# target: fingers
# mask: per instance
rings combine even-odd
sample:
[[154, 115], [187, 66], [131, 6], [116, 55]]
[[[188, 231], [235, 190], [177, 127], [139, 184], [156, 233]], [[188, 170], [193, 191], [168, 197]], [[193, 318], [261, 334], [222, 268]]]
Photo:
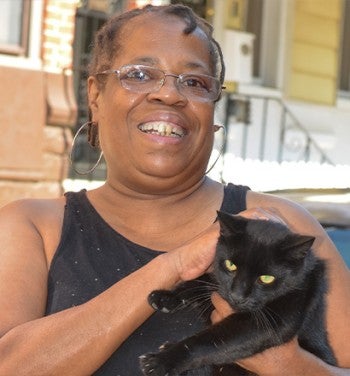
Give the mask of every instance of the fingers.
[[287, 226], [287, 224], [282, 217], [275, 209], [271, 208], [263, 208], [257, 207], [259, 208], [254, 208], [248, 209], [239, 213], [239, 215], [240, 215], [246, 218], [264, 220], [270, 220], [276, 222], [278, 222], [286, 226]]
[[214, 292], [211, 297], [212, 304], [213, 304], [215, 308], [211, 315], [211, 319], [212, 323], [216, 323], [222, 320], [233, 313], [233, 309], [232, 308], [227, 301], [226, 301], [216, 292]]
[[185, 244], [169, 252], [170, 255], [173, 256], [174, 262], [181, 280], [190, 280], [198, 277], [208, 271], [213, 261], [215, 253], [217, 241], [219, 234], [219, 225], [216, 223], [213, 225], [198, 236]]

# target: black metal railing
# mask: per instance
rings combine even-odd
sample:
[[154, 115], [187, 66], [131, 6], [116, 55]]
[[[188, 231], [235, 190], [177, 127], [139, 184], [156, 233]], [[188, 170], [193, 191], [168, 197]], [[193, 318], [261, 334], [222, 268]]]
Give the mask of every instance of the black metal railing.
[[[254, 159], [274, 161], [280, 163], [284, 161], [303, 161], [307, 162], [312, 161], [334, 165], [334, 164], [322, 148], [315, 140], [307, 129], [297, 118], [282, 99], [276, 97], [251, 94], [227, 94], [225, 99], [224, 123], [227, 130], [226, 138], [224, 142], [223, 153], [230, 152], [243, 159], [250, 158]], [[233, 127], [236, 134], [236, 138], [240, 139], [233, 146], [230, 140], [230, 132]]]

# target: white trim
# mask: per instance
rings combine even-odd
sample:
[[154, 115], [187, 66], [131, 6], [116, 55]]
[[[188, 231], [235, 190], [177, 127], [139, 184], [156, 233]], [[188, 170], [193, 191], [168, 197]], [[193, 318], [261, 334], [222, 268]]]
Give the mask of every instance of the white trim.
[[30, 32], [29, 45], [29, 58], [35, 59], [40, 58], [41, 50], [41, 42], [42, 28], [43, 6], [43, 0], [33, 0], [31, 4]]
[[19, 68], [32, 69], [37, 70], [42, 69], [41, 50], [42, 19], [43, 15], [43, 7], [44, 3], [43, 0], [34, 0], [31, 2], [30, 17], [29, 35], [28, 52], [28, 57], [16, 56], [5, 54], [0, 54], [0, 66], [7, 66]]

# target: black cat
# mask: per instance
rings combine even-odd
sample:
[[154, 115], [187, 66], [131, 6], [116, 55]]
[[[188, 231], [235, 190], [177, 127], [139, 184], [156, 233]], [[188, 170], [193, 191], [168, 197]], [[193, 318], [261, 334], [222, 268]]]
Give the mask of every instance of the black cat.
[[[215, 289], [231, 305], [235, 312], [217, 324], [210, 325], [204, 330], [175, 344], [165, 344], [158, 353], [145, 355], [140, 358], [141, 368], [145, 375], [156, 376], [168, 376], [179, 375], [186, 371], [208, 365], [214, 365], [212, 375], [248, 375], [252, 374], [233, 364], [234, 361], [253, 355], [271, 347], [287, 342], [297, 335], [300, 346], [332, 365], [336, 365], [335, 357], [328, 343], [325, 325], [325, 296], [327, 288], [325, 263], [316, 257], [310, 248], [314, 241], [314, 237], [295, 234], [283, 225], [272, 221], [246, 219], [240, 216], [217, 212], [221, 230], [218, 241], [213, 273], [204, 277], [207, 282], [196, 280], [183, 283], [173, 291], [161, 290], [152, 292], [149, 297], [150, 304], [155, 308], [164, 312], [170, 312], [199, 299], [206, 300]], [[194, 290], [202, 297], [197, 299], [193, 296]], [[202, 294], [205, 287], [207, 294]]]

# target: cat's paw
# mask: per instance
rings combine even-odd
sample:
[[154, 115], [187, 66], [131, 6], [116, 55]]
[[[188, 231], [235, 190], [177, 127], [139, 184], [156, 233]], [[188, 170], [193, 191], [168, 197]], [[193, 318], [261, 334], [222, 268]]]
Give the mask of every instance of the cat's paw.
[[160, 355], [160, 353], [156, 354], [149, 353], [144, 355], [140, 356], [140, 363], [141, 369], [144, 375], [149, 376], [175, 376], [179, 375], [169, 364], [165, 363]]
[[151, 376], [178, 376], [184, 371], [190, 369], [187, 364], [188, 360], [188, 348], [182, 344], [174, 344], [166, 342], [166, 343], [159, 347], [159, 353], [150, 353], [140, 356], [140, 363], [141, 369], [144, 375]]
[[148, 299], [149, 304], [156, 310], [165, 313], [169, 313], [174, 311], [178, 308], [184, 303], [174, 295], [171, 291], [165, 290], [156, 290], [149, 294]]

